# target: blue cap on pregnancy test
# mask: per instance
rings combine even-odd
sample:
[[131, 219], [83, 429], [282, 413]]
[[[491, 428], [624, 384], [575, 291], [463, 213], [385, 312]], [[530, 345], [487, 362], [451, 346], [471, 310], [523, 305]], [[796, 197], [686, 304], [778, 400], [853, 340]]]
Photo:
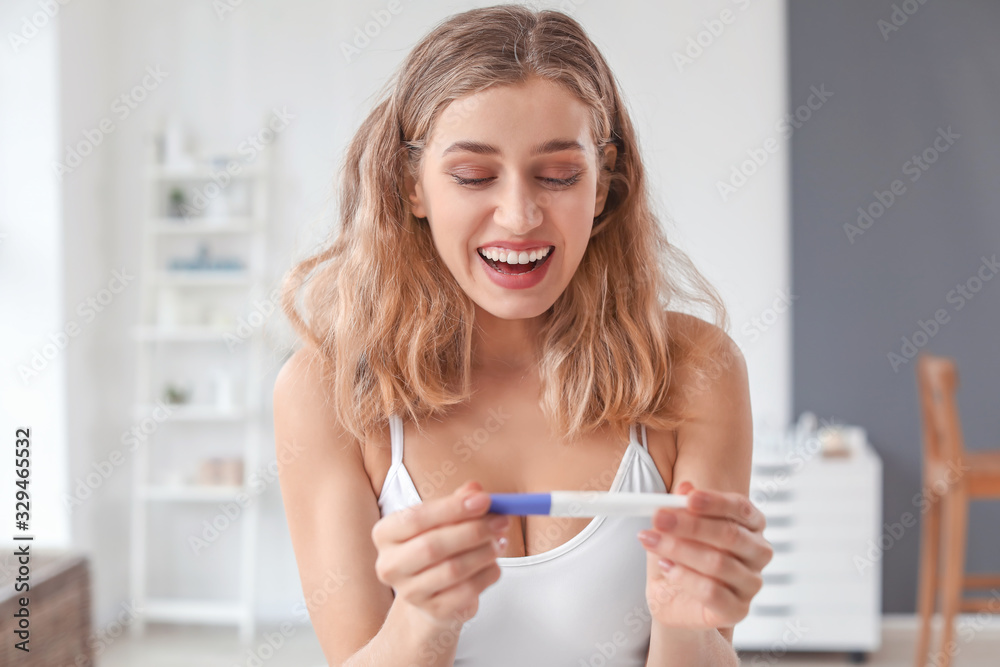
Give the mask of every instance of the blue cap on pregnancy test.
[[490, 495], [491, 503], [488, 512], [493, 513], [515, 515], [549, 515], [551, 508], [551, 493], [499, 493]]

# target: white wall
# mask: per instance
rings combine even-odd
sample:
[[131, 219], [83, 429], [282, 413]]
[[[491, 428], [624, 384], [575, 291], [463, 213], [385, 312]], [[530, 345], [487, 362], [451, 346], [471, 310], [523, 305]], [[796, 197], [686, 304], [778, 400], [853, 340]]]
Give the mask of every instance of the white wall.
[[[340, 50], [385, 2], [331, 3], [317, 0], [245, 2], [220, 18], [204, 0], [124, 2], [72, 3], [62, 11], [62, 128], [67, 143], [108, 113], [113, 99], [137, 85], [149, 65], [167, 72], [163, 81], [76, 171], [66, 177], [65, 228], [69, 246], [67, 303], [75, 303], [107, 282], [114, 268], [138, 269], [143, 139], [169, 111], [178, 114], [201, 143], [231, 150], [261, 126], [263, 115], [274, 107], [285, 108], [296, 117], [272, 149], [278, 176], [272, 203], [271, 275], [276, 285], [282, 273], [327, 231], [336, 209], [331, 187], [342, 152], [381, 83], [419, 37], [445, 16], [481, 3], [401, 1], [403, 9], [350, 64]], [[735, 338], [744, 347], [750, 367], [755, 421], [774, 425], [787, 422], [789, 399], [789, 318], [784, 314], [756, 341], [739, 331], [788, 287], [787, 152], [786, 144], [725, 204], [715, 186], [745, 154], [771, 134], [785, 107], [784, 3], [741, 4], [718, 0], [708, 3], [573, 3], [543, 3], [569, 10], [586, 26], [616, 71], [635, 119], [661, 212], [672, 218], [671, 234], [722, 291], [732, 311]], [[122, 432], [129, 428], [135, 357], [126, 329], [138, 316], [138, 286], [124, 290], [93, 325], [93, 338], [83, 339], [69, 353], [70, 432], [74, 433], [71, 484], [118, 445]], [[75, 514], [76, 539], [94, 549], [97, 564], [98, 623], [111, 619], [127, 596], [129, 464], [124, 465]], [[260, 618], [265, 621], [291, 616], [301, 593], [276, 484], [263, 496], [258, 586]], [[726, 7], [734, 19], [691, 65], [678, 71], [672, 55]], [[275, 341], [288, 343], [287, 331], [277, 327]], [[271, 372], [282, 362], [278, 354], [268, 364]]]
[[[752, 2], [748, 0], [664, 3], [651, 15], [646, 3], [621, 3], [610, 13], [606, 4], [587, 3], [577, 13], [609, 60], [623, 86], [644, 150], [652, 187], [656, 189], [673, 238], [722, 293], [732, 317], [732, 335], [747, 356], [755, 427], [766, 430], [787, 424], [791, 416], [791, 313], [780, 312], [790, 295], [789, 143], [777, 129], [786, 112], [785, 2]], [[753, 174], [734, 192], [720, 193], [719, 183], [730, 181], [734, 167]], [[767, 155], [760, 168], [743, 167], [749, 149]]]
[[[0, 573], [14, 566], [11, 536], [34, 536], [34, 547], [66, 547], [70, 540], [69, 513], [55, 500], [65, 492], [67, 479], [66, 350], [76, 344], [69, 318], [64, 317], [63, 270], [63, 248], [60, 221], [60, 185], [50, 167], [57, 150], [59, 95], [57, 75], [58, 17], [48, 17], [32, 2], [19, 0], [0, 4], [0, 18], [4, 39], [0, 52], [0, 314], [0, 436], [4, 445], [4, 459], [0, 466], [0, 486], [3, 490], [5, 522], [0, 539], [4, 542]], [[30, 428], [28, 493], [30, 518], [27, 531], [14, 530], [14, 481], [14, 457], [15, 431], [21, 428]]]

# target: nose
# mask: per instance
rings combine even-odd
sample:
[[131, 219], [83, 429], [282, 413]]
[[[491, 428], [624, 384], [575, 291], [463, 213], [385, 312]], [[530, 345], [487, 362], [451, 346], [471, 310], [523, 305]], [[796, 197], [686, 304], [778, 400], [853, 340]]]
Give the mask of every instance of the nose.
[[500, 199], [495, 210], [494, 219], [498, 224], [516, 235], [526, 234], [542, 223], [542, 208], [546, 203], [546, 193], [534, 191], [532, 183], [526, 183], [524, 179], [519, 177], [514, 177], [506, 180], [506, 186], [502, 191]]

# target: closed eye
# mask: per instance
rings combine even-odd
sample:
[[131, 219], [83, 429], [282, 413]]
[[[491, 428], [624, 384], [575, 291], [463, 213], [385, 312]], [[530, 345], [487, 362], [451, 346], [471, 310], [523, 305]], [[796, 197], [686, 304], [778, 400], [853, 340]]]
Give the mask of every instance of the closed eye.
[[[568, 187], [576, 183], [580, 178], [580, 174], [576, 174], [571, 177], [566, 179], [558, 179], [543, 177], [539, 179], [557, 187]], [[466, 186], [469, 185], [481, 185], [494, 179], [494, 177], [481, 178], [477, 179], [467, 179], [456, 175], [452, 175], [453, 179], [460, 185]]]

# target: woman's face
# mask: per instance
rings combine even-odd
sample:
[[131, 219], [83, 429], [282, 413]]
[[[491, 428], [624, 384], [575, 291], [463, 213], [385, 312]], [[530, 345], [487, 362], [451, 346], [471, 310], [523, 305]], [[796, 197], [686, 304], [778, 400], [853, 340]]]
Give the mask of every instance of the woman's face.
[[[440, 113], [426, 145], [422, 170], [416, 182], [406, 177], [407, 193], [414, 216], [427, 219], [437, 252], [462, 288], [479, 307], [502, 319], [531, 318], [544, 313], [565, 289], [583, 257], [595, 218], [603, 209], [608, 187], [598, 188], [598, 171], [588, 109], [561, 85], [535, 77], [525, 84], [500, 86], [453, 101]], [[616, 153], [614, 145], [605, 150], [606, 165], [613, 166]]]

